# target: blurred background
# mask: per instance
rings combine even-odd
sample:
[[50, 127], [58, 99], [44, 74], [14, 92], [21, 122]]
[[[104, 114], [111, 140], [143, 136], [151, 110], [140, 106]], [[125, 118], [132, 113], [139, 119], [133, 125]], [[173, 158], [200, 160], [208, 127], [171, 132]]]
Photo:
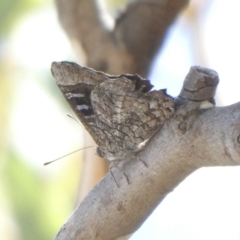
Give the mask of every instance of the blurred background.
[[[66, 112], [71, 112], [54, 81], [50, 73], [51, 62], [65, 60], [82, 62], [76, 58], [67, 38], [59, 25], [53, 1], [41, 0], [1, 0], [0, 5], [0, 240], [42, 240], [52, 239], [76, 206], [81, 174], [81, 151], [49, 166], [43, 166], [43, 163], [62, 156], [83, 146], [84, 129], [74, 121], [66, 116]], [[239, 90], [240, 80], [239, 75], [240, 37], [239, 28], [240, 16], [239, 12], [240, 4], [239, 0], [192, 0], [190, 5], [170, 29], [165, 44], [155, 60], [149, 77], [156, 88], [167, 88], [169, 94], [175, 96], [179, 94], [185, 76], [192, 65], [200, 65], [214, 69], [220, 74], [220, 80], [217, 95], [217, 105], [222, 106], [232, 104], [240, 100]], [[177, 240], [240, 239], [239, 217], [240, 213], [240, 168], [236, 167], [202, 168], [190, 176], [171, 193], [166, 198], [137, 232], [132, 236], [131, 240]], [[122, 6], [126, 1], [107, 0], [107, 4], [112, 14], [116, 14], [118, 8]]]

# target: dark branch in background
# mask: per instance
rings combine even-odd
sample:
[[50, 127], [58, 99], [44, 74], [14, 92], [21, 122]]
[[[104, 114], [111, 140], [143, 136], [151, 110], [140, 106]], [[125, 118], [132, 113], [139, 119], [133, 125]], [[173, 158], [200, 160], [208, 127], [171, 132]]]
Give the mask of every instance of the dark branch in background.
[[126, 9], [117, 20], [115, 26], [112, 30], [107, 29], [102, 20], [102, 12], [95, 0], [56, 0], [57, 7], [60, 21], [74, 46], [82, 46], [87, 56], [87, 66], [99, 70], [104, 71], [110, 74], [133, 73], [137, 73], [144, 77], [148, 74], [153, 59], [164, 40], [167, 30], [179, 13], [187, 4], [189, 0], [132, 0], [126, 7]]
[[[125, 162], [123, 168], [124, 172], [128, 177], [130, 184], [128, 184], [120, 169], [114, 169], [113, 173], [120, 187], [117, 187], [111, 175], [108, 173], [83, 201], [59, 232], [55, 240], [78, 240], [83, 239], [94, 240], [101, 240], [116, 239], [122, 236], [126, 236], [134, 232], [152, 212], [155, 208], [165, 197], [170, 192], [182, 181], [190, 174], [200, 167], [213, 166], [228, 166], [239, 165], [240, 153], [240, 102], [231, 106], [218, 108], [213, 106], [212, 102], [218, 82], [218, 76], [216, 72], [211, 70], [198, 67], [193, 67], [190, 71], [185, 81], [180, 95], [177, 101], [176, 113], [148, 143], [135, 159]], [[148, 167], [143, 164], [142, 161], [146, 163]]]

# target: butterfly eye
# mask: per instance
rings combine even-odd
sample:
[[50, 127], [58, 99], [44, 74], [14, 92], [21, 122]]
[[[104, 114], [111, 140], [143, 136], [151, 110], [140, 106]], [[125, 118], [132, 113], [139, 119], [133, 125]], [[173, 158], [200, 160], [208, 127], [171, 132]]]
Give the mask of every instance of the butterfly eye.
[[97, 155], [103, 158], [104, 158], [104, 153], [100, 147], [97, 147], [97, 152], [96, 150]]

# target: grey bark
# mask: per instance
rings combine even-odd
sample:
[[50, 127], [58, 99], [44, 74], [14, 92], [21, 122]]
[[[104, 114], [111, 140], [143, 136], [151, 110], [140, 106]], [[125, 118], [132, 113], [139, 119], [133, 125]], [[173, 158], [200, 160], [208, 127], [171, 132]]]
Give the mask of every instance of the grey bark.
[[[56, 240], [65, 240], [96, 239], [100, 240], [116, 239], [133, 233], [143, 222], [163, 199], [170, 192], [182, 181], [190, 174], [199, 168], [209, 166], [228, 166], [239, 165], [240, 161], [240, 102], [227, 107], [213, 107], [213, 99], [218, 81], [217, 73], [211, 70], [195, 67], [193, 67], [187, 77], [180, 95], [176, 102], [177, 107], [175, 115], [170, 120], [166, 122], [161, 130], [150, 140], [146, 146], [135, 158], [125, 162], [122, 171], [128, 176], [129, 184], [119, 168], [112, 169], [114, 176], [118, 183], [117, 185], [109, 173], [99, 182], [74, 212], [58, 233]], [[146, 163], [148, 167], [145, 166], [142, 161]]]
[[[55, 0], [59, 18], [61, 24], [68, 36], [74, 48], [75, 53], [82, 61], [83, 49], [85, 53], [85, 63], [81, 62], [81, 64], [111, 74], [134, 73], [138, 73], [141, 77], [146, 78], [151, 66], [153, 60], [158, 51], [161, 47], [168, 29], [183, 8], [188, 4], [189, 0], [129, 0], [129, 3], [116, 20], [112, 18], [113, 23], [113, 27], [108, 27], [105, 20], [105, 16], [111, 17], [109, 15], [99, 3], [102, 0]], [[107, 167], [107, 163], [95, 155], [94, 158], [89, 159], [88, 156], [94, 154], [87, 148], [84, 154], [83, 178], [80, 196], [81, 200], [98, 180], [92, 177], [101, 174], [96, 170], [100, 168], [102, 173]], [[90, 146], [95, 144], [90, 140], [90, 136], [86, 136], [85, 146]], [[92, 168], [90, 177], [87, 171]]]
[[[214, 100], [213, 98], [217, 83], [217, 73], [195, 67], [187, 77], [179, 97], [176, 101], [176, 113], [148, 143], [135, 159], [131, 159], [124, 164], [123, 169], [129, 180], [129, 185], [120, 169], [114, 168], [113, 173], [118, 183], [119, 188], [109, 173], [99, 182], [74, 212], [58, 233], [56, 240], [102, 239], [100, 240], [116, 239], [129, 235], [135, 231], [165, 197], [171, 191], [190, 174], [201, 167], [212, 166], [230, 166], [239, 165], [240, 160], [240, 103], [225, 107], [213, 107]], [[187, 5], [188, 0], [130, 0], [125, 10], [119, 17], [112, 29], [107, 28], [102, 19], [101, 12], [95, 0], [56, 0], [61, 23], [76, 49], [81, 45], [86, 53], [87, 66], [113, 74], [130, 73], [137, 73], [144, 77], [148, 74], [153, 59], [163, 41], [168, 28], [174, 20], [181, 9]]]

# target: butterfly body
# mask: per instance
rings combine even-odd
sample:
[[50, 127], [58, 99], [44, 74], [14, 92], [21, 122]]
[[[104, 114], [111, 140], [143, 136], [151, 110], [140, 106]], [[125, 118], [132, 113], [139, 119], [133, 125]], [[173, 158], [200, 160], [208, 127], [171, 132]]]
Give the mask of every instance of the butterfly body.
[[52, 63], [52, 73], [55, 78], [58, 85], [72, 109], [98, 145], [97, 154], [110, 161], [128, 159], [132, 157], [137, 152], [141, 150], [150, 137], [174, 114], [174, 102], [173, 98], [166, 94], [165, 90], [151, 91], [152, 86], [148, 80], [143, 79], [137, 75], [132, 75], [128, 74], [124, 75], [114, 76], [92, 70], [70, 62]]

